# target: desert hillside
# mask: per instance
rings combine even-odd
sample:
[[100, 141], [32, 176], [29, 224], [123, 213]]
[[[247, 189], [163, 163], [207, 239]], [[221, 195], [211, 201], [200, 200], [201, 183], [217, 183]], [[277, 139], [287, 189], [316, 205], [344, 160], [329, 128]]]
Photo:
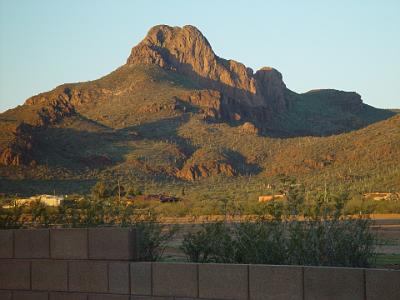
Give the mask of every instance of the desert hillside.
[[0, 190], [6, 192], [36, 193], [57, 191], [62, 193], [85, 192], [98, 180], [120, 180], [147, 190], [176, 194], [185, 188], [188, 197], [198, 198], [222, 194], [227, 190], [233, 195], [248, 197], [265, 192], [265, 187], [277, 181], [283, 175], [290, 176], [312, 188], [327, 184], [359, 192], [400, 189], [400, 117], [395, 110], [378, 109], [365, 104], [358, 93], [333, 90], [314, 90], [301, 94], [291, 91], [284, 83], [282, 74], [274, 68], [264, 67], [255, 71], [236, 61], [223, 59], [215, 54], [210, 44], [200, 31], [193, 26], [175, 27], [161, 25], [151, 28], [146, 37], [132, 49], [125, 65], [100, 79], [88, 82], [63, 84], [53, 90], [28, 98], [24, 104], [0, 114]]

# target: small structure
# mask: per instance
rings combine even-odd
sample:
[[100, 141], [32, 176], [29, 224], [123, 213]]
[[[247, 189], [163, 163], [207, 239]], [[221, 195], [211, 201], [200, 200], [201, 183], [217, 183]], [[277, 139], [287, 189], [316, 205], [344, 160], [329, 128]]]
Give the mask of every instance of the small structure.
[[136, 201], [157, 201], [161, 203], [167, 203], [176, 202], [180, 202], [181, 200], [180, 198], [172, 196], [168, 196], [160, 194], [153, 194], [149, 195], [140, 195], [127, 197], [126, 202], [126, 203], [131, 204], [132, 204]]
[[49, 195], [43, 194], [45, 195], [38, 195], [27, 198], [23, 198], [17, 199], [14, 201], [15, 205], [23, 205], [30, 204], [30, 203], [38, 201], [48, 206], [57, 207], [55, 206], [60, 206], [64, 199], [64, 197], [63, 196]]
[[161, 195], [160, 200], [161, 203], [174, 202], [178, 202], [182, 200], [176, 197], [170, 196]]
[[285, 195], [283, 194], [276, 194], [272, 195], [263, 195], [258, 197], [258, 202], [267, 202], [280, 199], [284, 199], [285, 197]]
[[381, 192], [380, 192], [370, 192], [372, 193], [367, 193], [363, 194], [363, 198], [366, 199], [371, 199], [377, 201], [383, 200], [387, 200], [391, 198], [392, 197], [400, 196], [400, 193]]

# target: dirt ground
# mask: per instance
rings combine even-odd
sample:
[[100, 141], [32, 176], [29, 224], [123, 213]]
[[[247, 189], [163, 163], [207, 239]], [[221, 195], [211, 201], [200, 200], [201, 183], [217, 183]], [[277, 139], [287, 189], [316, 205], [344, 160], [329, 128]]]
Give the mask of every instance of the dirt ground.
[[374, 218], [374, 225], [372, 225], [373, 232], [376, 233], [378, 240], [376, 248], [378, 255], [376, 265], [376, 267], [380, 267], [394, 269], [400, 269], [400, 219], [399, 215], [389, 215], [385, 217], [384, 215], [380, 215]]

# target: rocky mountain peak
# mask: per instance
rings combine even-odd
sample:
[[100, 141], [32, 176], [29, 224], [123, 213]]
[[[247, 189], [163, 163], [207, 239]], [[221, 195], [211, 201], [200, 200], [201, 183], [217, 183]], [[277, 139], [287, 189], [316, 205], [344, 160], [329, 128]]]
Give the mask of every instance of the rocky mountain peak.
[[127, 61], [128, 64], [135, 64], [140, 63], [149, 64], [147, 63], [156, 64], [164, 68], [175, 69], [178, 67], [182, 70], [184, 64], [188, 64], [186, 71], [192, 71], [202, 75], [212, 72], [213, 67], [211, 62], [215, 61], [216, 57], [208, 41], [197, 28], [189, 25], [181, 27], [173, 27], [166, 25], [159, 25], [150, 29], [146, 37], [138, 45], [134, 47]]
[[145, 39], [151, 44], [157, 45], [161, 47], [165, 46], [167, 47], [174, 41], [176, 46], [182, 49], [187, 49], [185, 48], [193, 49], [197, 48], [202, 49], [209, 48], [208, 50], [212, 52], [211, 46], [207, 40], [199, 30], [195, 27], [190, 25], [186, 25], [181, 28], [179, 27], [173, 27], [166, 25], [158, 25], [151, 28], [148, 33]]
[[141, 42], [133, 48], [126, 64], [155, 64], [163, 68], [175, 71], [192, 79], [211, 89], [219, 90], [224, 96], [246, 105], [267, 107], [282, 110], [287, 104], [284, 95], [286, 87], [279, 72], [272, 68], [263, 68], [254, 74], [252, 69], [237, 61], [222, 59], [216, 55], [208, 41], [195, 26], [172, 27], [165, 25], [159, 25], [152, 28]]

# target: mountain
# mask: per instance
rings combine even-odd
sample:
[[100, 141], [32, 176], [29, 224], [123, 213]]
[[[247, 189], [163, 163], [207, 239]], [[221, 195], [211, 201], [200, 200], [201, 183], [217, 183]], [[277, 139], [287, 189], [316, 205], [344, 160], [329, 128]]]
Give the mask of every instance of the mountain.
[[[121, 178], [142, 185], [146, 182], [152, 182], [162, 190], [173, 189], [180, 185], [204, 186], [223, 176], [233, 181], [257, 177], [259, 181], [272, 180], [281, 173], [312, 181], [323, 176], [334, 182], [348, 182], [348, 176], [359, 181], [368, 180], [393, 167], [399, 160], [399, 117], [395, 111], [374, 108], [364, 103], [358, 93], [333, 90], [313, 90], [299, 95], [287, 88], [279, 71], [270, 67], [264, 67], [255, 72], [239, 62], [218, 57], [200, 31], [193, 26], [175, 27], [160, 25], [151, 28], [147, 35], [131, 52], [125, 65], [100, 79], [88, 82], [65, 84], [52, 90], [27, 99], [24, 104], [0, 114], [0, 189], [9, 191], [51, 190], [56, 187], [68, 192], [76, 190], [77, 186], [85, 190], [97, 180]], [[399, 188], [396, 184], [388, 182], [388, 188]], [[346, 167], [354, 162], [356, 166], [350, 170]]]

